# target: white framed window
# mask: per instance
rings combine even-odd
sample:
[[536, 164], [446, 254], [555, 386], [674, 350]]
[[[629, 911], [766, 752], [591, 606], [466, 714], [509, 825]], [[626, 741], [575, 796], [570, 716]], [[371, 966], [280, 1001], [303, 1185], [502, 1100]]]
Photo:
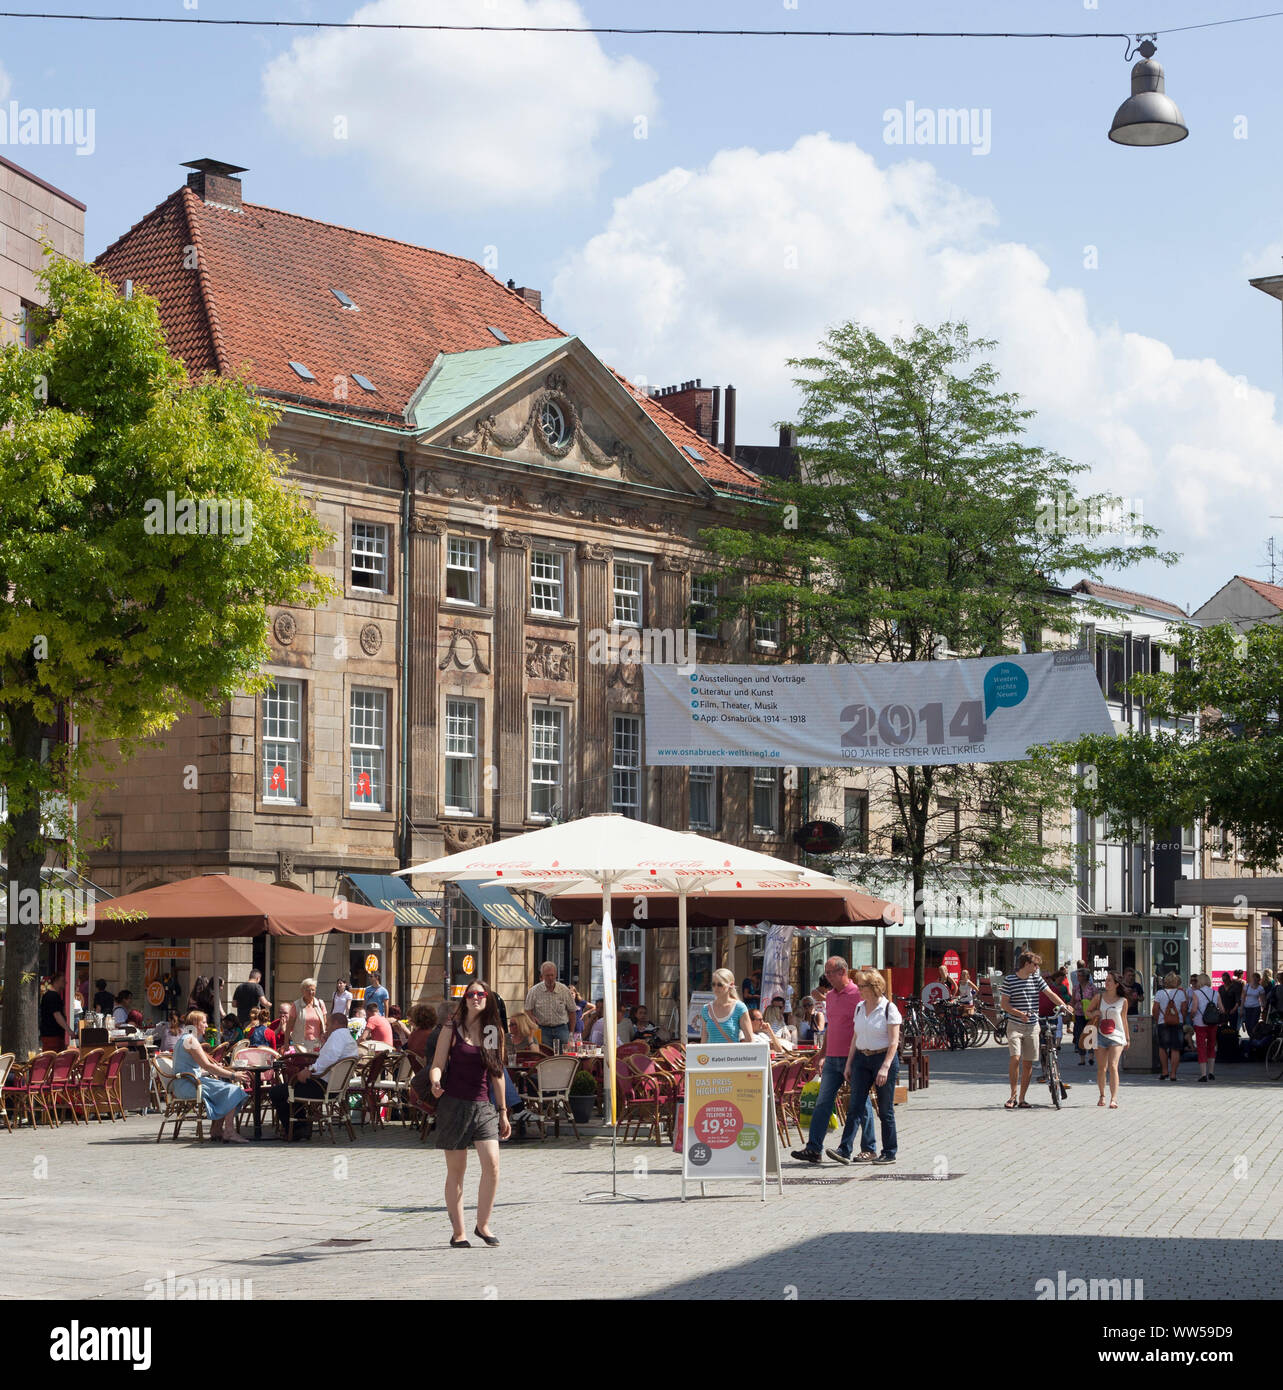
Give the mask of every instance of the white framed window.
[[450, 814], [473, 815], [477, 813], [478, 724], [477, 701], [448, 698], [446, 705], [445, 772], [445, 811]]
[[617, 715], [613, 717], [611, 810], [633, 819], [641, 819], [642, 782], [641, 761], [641, 718], [633, 716]]
[[565, 610], [564, 587], [564, 555], [560, 552], [544, 550], [532, 550], [530, 562], [530, 608], [533, 613], [557, 616], [564, 616]]
[[753, 830], [760, 833], [778, 833], [780, 820], [780, 782], [778, 768], [758, 767], [753, 770], [752, 802]]
[[640, 952], [644, 950], [644, 942], [643, 929], [638, 927], [623, 927], [617, 934], [617, 948], [621, 951]]
[[559, 707], [536, 706], [531, 709], [530, 736], [530, 814], [534, 819], [549, 819], [562, 804], [565, 754], [565, 711]]
[[260, 697], [262, 770], [261, 797], [264, 802], [293, 805], [301, 804], [301, 767], [303, 687], [301, 681], [276, 679]]
[[689, 805], [688, 828], [697, 831], [717, 831], [717, 769], [711, 765], [692, 765], [689, 771]]
[[754, 617], [754, 634], [755, 644], [759, 649], [774, 650], [778, 648], [780, 636], [780, 621], [778, 617], [755, 612]]
[[388, 589], [388, 526], [362, 521], [353, 521], [351, 528], [351, 587], [387, 593]]
[[845, 846], [861, 852], [867, 852], [868, 840], [868, 792], [862, 789], [844, 788], [844, 820]]
[[616, 624], [640, 627], [643, 621], [643, 598], [644, 570], [641, 564], [629, 561], [616, 561], [614, 565], [613, 592], [613, 619]]
[[477, 606], [480, 602], [481, 552], [480, 540], [451, 535], [447, 539], [446, 578], [446, 600], [453, 603]]
[[349, 749], [350, 776], [349, 803], [351, 809], [385, 809], [387, 804], [386, 791], [387, 750], [386, 745], [387, 713], [387, 690], [354, 687], [350, 692]]
[[694, 576], [692, 580], [690, 614], [691, 625], [697, 637], [716, 641], [719, 637], [716, 606], [717, 594], [717, 581], [707, 576]]

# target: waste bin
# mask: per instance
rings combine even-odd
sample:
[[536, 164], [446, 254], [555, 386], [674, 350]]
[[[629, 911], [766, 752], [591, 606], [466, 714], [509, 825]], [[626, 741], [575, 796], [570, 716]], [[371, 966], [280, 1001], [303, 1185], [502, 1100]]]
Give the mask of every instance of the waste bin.
[[1152, 1072], [1157, 1070], [1154, 1048], [1155, 1036], [1153, 1020], [1151, 1016], [1139, 1013], [1127, 1019], [1130, 1041], [1130, 1046], [1124, 1051], [1121, 1063], [1122, 1070]]

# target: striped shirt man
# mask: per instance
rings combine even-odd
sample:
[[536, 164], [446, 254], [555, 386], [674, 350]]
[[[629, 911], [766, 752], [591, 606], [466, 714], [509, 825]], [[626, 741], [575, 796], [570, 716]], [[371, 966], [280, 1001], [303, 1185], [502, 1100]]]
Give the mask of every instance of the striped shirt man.
[[1023, 1022], [1037, 1018], [1039, 1009], [1039, 999], [1043, 991], [1050, 988], [1037, 969], [1030, 976], [1024, 977], [1015, 971], [1005, 976], [1002, 987], [1002, 994], [1015, 1008], [1021, 1010], [1028, 1018], [1023, 1020], [1009, 1009], [1003, 1009], [1006, 1016], [1018, 1022]]

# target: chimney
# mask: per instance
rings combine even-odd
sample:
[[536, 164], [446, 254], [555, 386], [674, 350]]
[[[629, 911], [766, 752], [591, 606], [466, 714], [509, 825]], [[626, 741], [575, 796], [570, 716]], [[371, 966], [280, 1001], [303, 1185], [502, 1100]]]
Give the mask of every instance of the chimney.
[[542, 295], [540, 291], [527, 287], [518, 287], [511, 277], [506, 284], [507, 288], [521, 297], [537, 311], [541, 311], [542, 301]]
[[725, 392], [725, 438], [722, 447], [722, 452], [734, 459], [735, 455], [736, 435], [736, 395], [734, 385], [727, 385]]
[[711, 427], [710, 442], [715, 448], [719, 447], [720, 406], [721, 400], [721, 387], [714, 387], [712, 395]]
[[705, 439], [712, 441], [714, 429], [715, 406], [714, 402], [715, 388], [702, 388], [702, 379], [693, 379], [662, 389], [660, 393], [666, 408], [698, 433]]
[[238, 210], [242, 210], [242, 187], [240, 179], [233, 176], [247, 171], [246, 167], [233, 165], [205, 158], [186, 163], [182, 166], [194, 171], [187, 176], [187, 185], [206, 203]]

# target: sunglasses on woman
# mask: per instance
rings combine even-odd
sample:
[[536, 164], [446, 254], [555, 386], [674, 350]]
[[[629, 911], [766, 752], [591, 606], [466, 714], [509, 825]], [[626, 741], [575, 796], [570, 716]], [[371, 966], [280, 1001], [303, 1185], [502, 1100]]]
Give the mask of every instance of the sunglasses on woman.
[[474, 999], [485, 1000], [488, 996], [485, 991], [471, 991], [465, 996], [469, 999]]

